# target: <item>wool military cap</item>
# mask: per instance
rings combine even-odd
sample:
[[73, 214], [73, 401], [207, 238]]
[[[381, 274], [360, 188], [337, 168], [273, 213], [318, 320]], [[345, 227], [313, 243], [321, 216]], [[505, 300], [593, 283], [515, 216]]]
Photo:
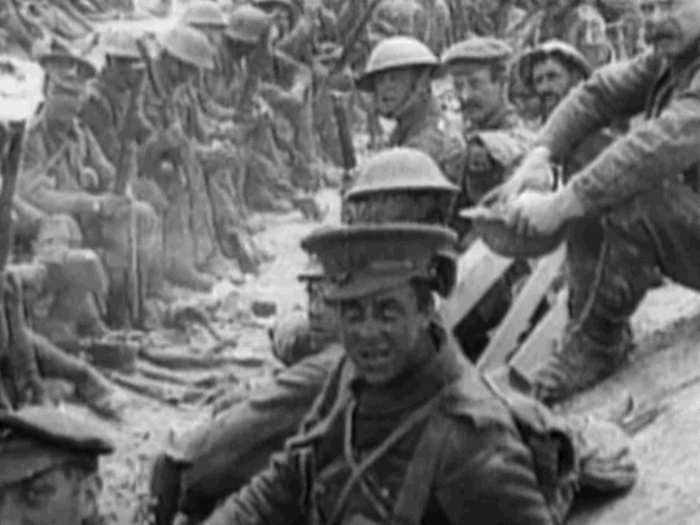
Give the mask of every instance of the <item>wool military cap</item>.
[[384, 224], [363, 224], [319, 229], [302, 240], [302, 247], [307, 251], [318, 256], [330, 285], [326, 297], [330, 302], [363, 297], [396, 287], [415, 277], [430, 279], [435, 278], [435, 259], [437, 255], [454, 252], [457, 239], [456, 234], [450, 229], [440, 226], [406, 223], [388, 223]]
[[83, 459], [96, 458], [100, 455], [113, 453], [114, 445], [101, 429], [87, 422], [64, 413], [54, 407], [27, 407], [15, 412], [0, 413], [0, 487], [12, 485], [62, 465]]
[[495, 62], [507, 60], [513, 55], [513, 49], [509, 44], [502, 40], [491, 37], [473, 37], [468, 39], [458, 42], [449, 47], [444, 53], [442, 59], [443, 64], [448, 65], [458, 62]]

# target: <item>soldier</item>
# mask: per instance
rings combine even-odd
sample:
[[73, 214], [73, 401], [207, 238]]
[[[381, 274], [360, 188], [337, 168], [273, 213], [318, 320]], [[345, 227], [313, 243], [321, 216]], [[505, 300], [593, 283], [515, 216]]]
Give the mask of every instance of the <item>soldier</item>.
[[324, 282], [323, 270], [318, 262], [311, 259], [304, 270], [298, 275], [298, 279], [305, 284], [306, 288], [308, 305], [307, 310], [303, 315], [290, 314], [289, 317], [269, 331], [273, 354], [289, 368], [303, 359], [319, 352], [331, 343], [337, 341], [337, 324], [333, 310], [325, 305], [323, 298]]
[[[570, 322], [556, 351], [533, 379], [534, 395], [548, 402], [557, 402], [600, 381], [623, 365], [633, 347], [629, 319], [639, 305], [659, 268], [663, 274], [686, 286], [699, 290], [700, 280], [688, 262], [695, 260], [698, 235], [697, 217], [698, 195], [683, 182], [697, 175], [699, 135], [695, 125], [700, 113], [698, 102], [697, 46], [700, 39], [700, 4], [692, 0], [679, 0], [671, 4], [657, 0], [643, 0], [640, 5], [654, 50], [631, 61], [601, 69], [569, 95], [553, 113], [538, 138], [537, 144], [510, 180], [492, 196], [499, 202], [511, 202], [507, 208], [512, 226], [522, 234], [547, 236], [569, 225], [566, 236], [569, 248]], [[549, 180], [549, 163], [564, 161], [580, 141], [617, 118], [628, 118], [645, 111], [646, 120], [603, 151], [595, 160], [576, 173], [559, 192], [536, 194], [528, 191], [526, 198], [514, 198], [525, 188], [545, 188]], [[577, 224], [595, 219], [596, 228], [578, 229]]]
[[456, 179], [463, 143], [458, 134], [449, 132], [439, 105], [432, 92], [431, 82], [438, 69], [439, 61], [429, 48], [413, 37], [399, 36], [385, 39], [373, 49], [363, 75], [358, 79], [357, 86], [362, 90], [372, 93], [377, 111], [382, 117], [395, 120], [397, 124], [389, 140], [389, 147], [402, 146], [419, 149], [432, 156], [451, 180]]
[[394, 223], [390, 225], [357, 225], [316, 231], [303, 241], [305, 248], [320, 257], [330, 284], [326, 297], [338, 310], [345, 357], [341, 360], [298, 432], [262, 473], [224, 503], [204, 523], [208, 525], [235, 523], [295, 523], [302, 519], [317, 523], [420, 523], [428, 521], [460, 523], [473, 517], [486, 524], [560, 524], [568, 509], [577, 480], [561, 461], [573, 460], [571, 448], [559, 448], [568, 440], [549, 440], [556, 473], [538, 468], [506, 403], [491, 391], [459, 353], [436, 321], [433, 298], [434, 254], [455, 249], [456, 235], [439, 226]]
[[164, 239], [165, 275], [171, 282], [202, 291], [210, 291], [215, 280], [208, 272], [216, 273], [209, 264], [221, 256], [217, 242], [206, 182], [196, 155], [195, 145], [206, 136], [201, 125], [199, 107], [195, 104], [190, 83], [196, 79], [201, 69], [213, 69], [215, 51], [202, 33], [192, 28], [178, 25], [159, 37], [160, 48], [158, 58], [151, 64], [152, 76], [146, 92], [144, 108], [147, 119], [156, 131], [145, 147], [141, 157], [140, 172], [155, 181], [167, 197], [168, 205], [164, 212]]
[[181, 16], [180, 23], [198, 30], [206, 35], [212, 47], [216, 50], [215, 65], [211, 70], [203, 71], [199, 80], [197, 98], [206, 114], [214, 118], [227, 119], [233, 118], [233, 110], [220, 105], [215, 99], [217, 87], [223, 73], [223, 62], [225, 58], [223, 54], [224, 44], [224, 35], [228, 22], [222, 9], [215, 3], [210, 0], [202, 0], [189, 4]]
[[[149, 286], [147, 298], [169, 302], [174, 298], [164, 282], [161, 220], [167, 201], [159, 187], [151, 180], [138, 176], [138, 150], [144, 146], [152, 131], [143, 113], [143, 96], [145, 81], [145, 67], [137, 42], [140, 34], [132, 29], [121, 28], [104, 32], [101, 36], [100, 49], [105, 54], [106, 62], [105, 68], [88, 89], [88, 98], [80, 113], [81, 120], [94, 136], [108, 160], [115, 169], [115, 188], [119, 186], [151, 206], [158, 217], [159, 226], [153, 233], [154, 241], [141, 251], [138, 263]], [[110, 275], [112, 286], [108, 306], [110, 325], [124, 326], [127, 313], [124, 298], [123, 288], [130, 285], [118, 266]], [[116, 178], [123, 178], [119, 183]]]
[[[83, 235], [88, 246], [98, 249], [113, 286], [118, 286], [132, 259], [132, 251], [136, 250], [143, 263], [145, 275], [155, 275], [148, 266], [149, 254], [158, 241], [160, 228], [157, 215], [149, 205], [112, 192], [115, 179], [115, 168], [105, 156], [91, 132], [79, 121], [78, 116], [86, 97], [87, 81], [95, 76], [96, 70], [90, 63], [63, 50], [56, 49], [41, 56], [39, 61], [47, 71], [46, 100], [42, 110], [28, 126], [17, 185], [17, 194], [24, 200], [46, 214], [63, 216], [57, 225], [74, 233]], [[56, 244], [53, 235], [60, 237], [60, 233], [48, 231], [41, 241], [45, 245]], [[147, 279], [144, 285], [145, 297], [156, 291]], [[136, 221], [138, 234], [134, 236], [131, 226], [132, 215]], [[74, 226], [76, 220], [80, 228]]]
[[0, 522], [4, 525], [85, 525], [99, 522], [99, 498], [102, 487], [99, 471], [99, 456], [114, 452], [114, 445], [101, 428], [52, 408], [28, 407], [17, 412], [0, 414]]
[[[529, 148], [531, 136], [518, 116], [514, 107], [508, 102], [506, 92], [508, 62], [514, 52], [504, 41], [488, 37], [473, 37], [452, 45], [443, 56], [442, 61], [452, 75], [455, 89], [461, 107], [466, 145], [462, 178], [456, 182], [464, 187], [458, 204], [466, 206], [478, 202], [480, 198], [502, 181], [506, 171]], [[461, 232], [466, 228], [462, 226], [457, 230]]]
[[554, 109], [569, 92], [575, 86], [589, 77], [592, 72], [592, 68], [583, 55], [574, 47], [562, 41], [556, 40], [551, 40], [539, 45], [522, 56], [518, 63], [518, 71], [526, 88], [532, 90], [540, 98], [541, 111], [539, 115], [543, 124]]
[[[442, 61], [452, 75], [454, 86], [461, 108], [466, 146], [463, 151], [458, 176], [454, 181], [461, 188], [456, 207], [460, 208], [475, 204], [489, 191], [503, 181], [507, 173], [529, 148], [533, 137], [531, 132], [527, 130], [506, 96], [508, 62], [512, 56], [512, 49], [504, 41], [489, 37], [473, 37], [453, 45], [444, 53]], [[470, 358], [476, 359], [487, 343], [489, 331], [497, 326], [504, 317], [513, 298], [515, 286], [530, 270], [525, 260], [516, 262], [479, 303], [478, 307], [468, 314], [455, 328], [455, 332]], [[460, 248], [466, 251], [474, 239], [470, 223], [457, 217], [456, 211], [450, 225], [460, 236]]]
[[[284, 441], [294, 433], [320, 391], [332, 370], [336, 367], [342, 355], [342, 350], [337, 343], [337, 318], [334, 309], [324, 303], [325, 280], [322, 269], [317, 261], [312, 260], [299, 278], [308, 283], [308, 305], [306, 318], [297, 325], [297, 339], [282, 346], [273, 347], [273, 351], [288, 367], [251, 393], [246, 393], [242, 399], [218, 401], [214, 420], [191, 433], [177, 452], [166, 453], [185, 465], [181, 472], [181, 500], [166, 502], [160, 494], [156, 494], [161, 500], [158, 524], [170, 524], [173, 515], [177, 509], [193, 523], [201, 523], [214, 509], [216, 504], [245, 485], [256, 474], [266, 466], [272, 454], [283, 448]], [[167, 460], [162, 456], [154, 473], [154, 478], [166, 480]], [[170, 473], [177, 480], [178, 470]]]

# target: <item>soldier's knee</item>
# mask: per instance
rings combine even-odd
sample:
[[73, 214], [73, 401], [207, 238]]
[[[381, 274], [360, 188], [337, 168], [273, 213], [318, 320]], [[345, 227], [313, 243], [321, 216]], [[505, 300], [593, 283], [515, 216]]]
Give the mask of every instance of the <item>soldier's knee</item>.
[[59, 214], [43, 217], [40, 223], [38, 235], [35, 241], [34, 248], [36, 253], [40, 253], [52, 250], [58, 247], [71, 248], [77, 248], [82, 246], [83, 242], [83, 236], [80, 227], [74, 218], [68, 215]]

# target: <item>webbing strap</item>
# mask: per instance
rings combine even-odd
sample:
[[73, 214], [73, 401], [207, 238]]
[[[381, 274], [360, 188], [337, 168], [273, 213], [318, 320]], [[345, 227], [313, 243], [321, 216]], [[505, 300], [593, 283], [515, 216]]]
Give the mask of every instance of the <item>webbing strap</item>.
[[345, 440], [345, 458], [351, 469], [351, 474], [340, 493], [328, 524], [335, 525], [344, 508], [351, 491], [360, 480], [365, 472], [388, 452], [388, 450], [407, 434], [411, 430], [430, 416], [434, 411], [440, 401], [440, 394], [413, 412], [377, 447], [368, 454], [359, 464], [355, 462], [351, 452], [351, 443], [353, 431], [352, 424], [352, 418], [354, 414], [355, 402], [350, 403], [347, 407], [344, 432]]
[[428, 421], [406, 472], [401, 490], [400, 489], [391, 520], [389, 525], [418, 525], [422, 522], [434, 485], [438, 464], [442, 456], [441, 452], [446, 435], [443, 424], [444, 420], [441, 414], [437, 414]]

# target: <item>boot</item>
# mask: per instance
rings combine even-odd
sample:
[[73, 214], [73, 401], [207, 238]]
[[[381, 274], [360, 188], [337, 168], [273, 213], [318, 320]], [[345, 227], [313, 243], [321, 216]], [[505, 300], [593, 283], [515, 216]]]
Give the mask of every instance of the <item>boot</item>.
[[538, 369], [532, 381], [533, 395], [544, 404], [551, 405], [563, 401], [576, 393], [583, 391], [605, 379], [619, 369], [627, 360], [633, 348], [631, 330], [627, 330], [623, 340], [612, 346], [599, 344], [590, 339], [580, 330], [572, 332], [568, 329], [562, 340], [546, 363]]
[[175, 284], [199, 292], [207, 293], [211, 292], [215, 283], [215, 278], [206, 274], [202, 273], [191, 266], [184, 264], [171, 264], [166, 273], [166, 278]]
[[623, 365], [633, 348], [632, 337], [629, 320], [641, 302], [658, 273], [652, 256], [644, 250], [644, 246], [627, 238], [621, 230], [612, 230], [607, 222], [585, 220], [574, 227], [567, 248], [567, 278], [570, 292], [568, 306], [570, 322], [561, 341], [547, 362], [535, 374], [532, 382], [533, 394], [547, 404], [557, 403], [576, 393], [592, 386], [610, 375]]

